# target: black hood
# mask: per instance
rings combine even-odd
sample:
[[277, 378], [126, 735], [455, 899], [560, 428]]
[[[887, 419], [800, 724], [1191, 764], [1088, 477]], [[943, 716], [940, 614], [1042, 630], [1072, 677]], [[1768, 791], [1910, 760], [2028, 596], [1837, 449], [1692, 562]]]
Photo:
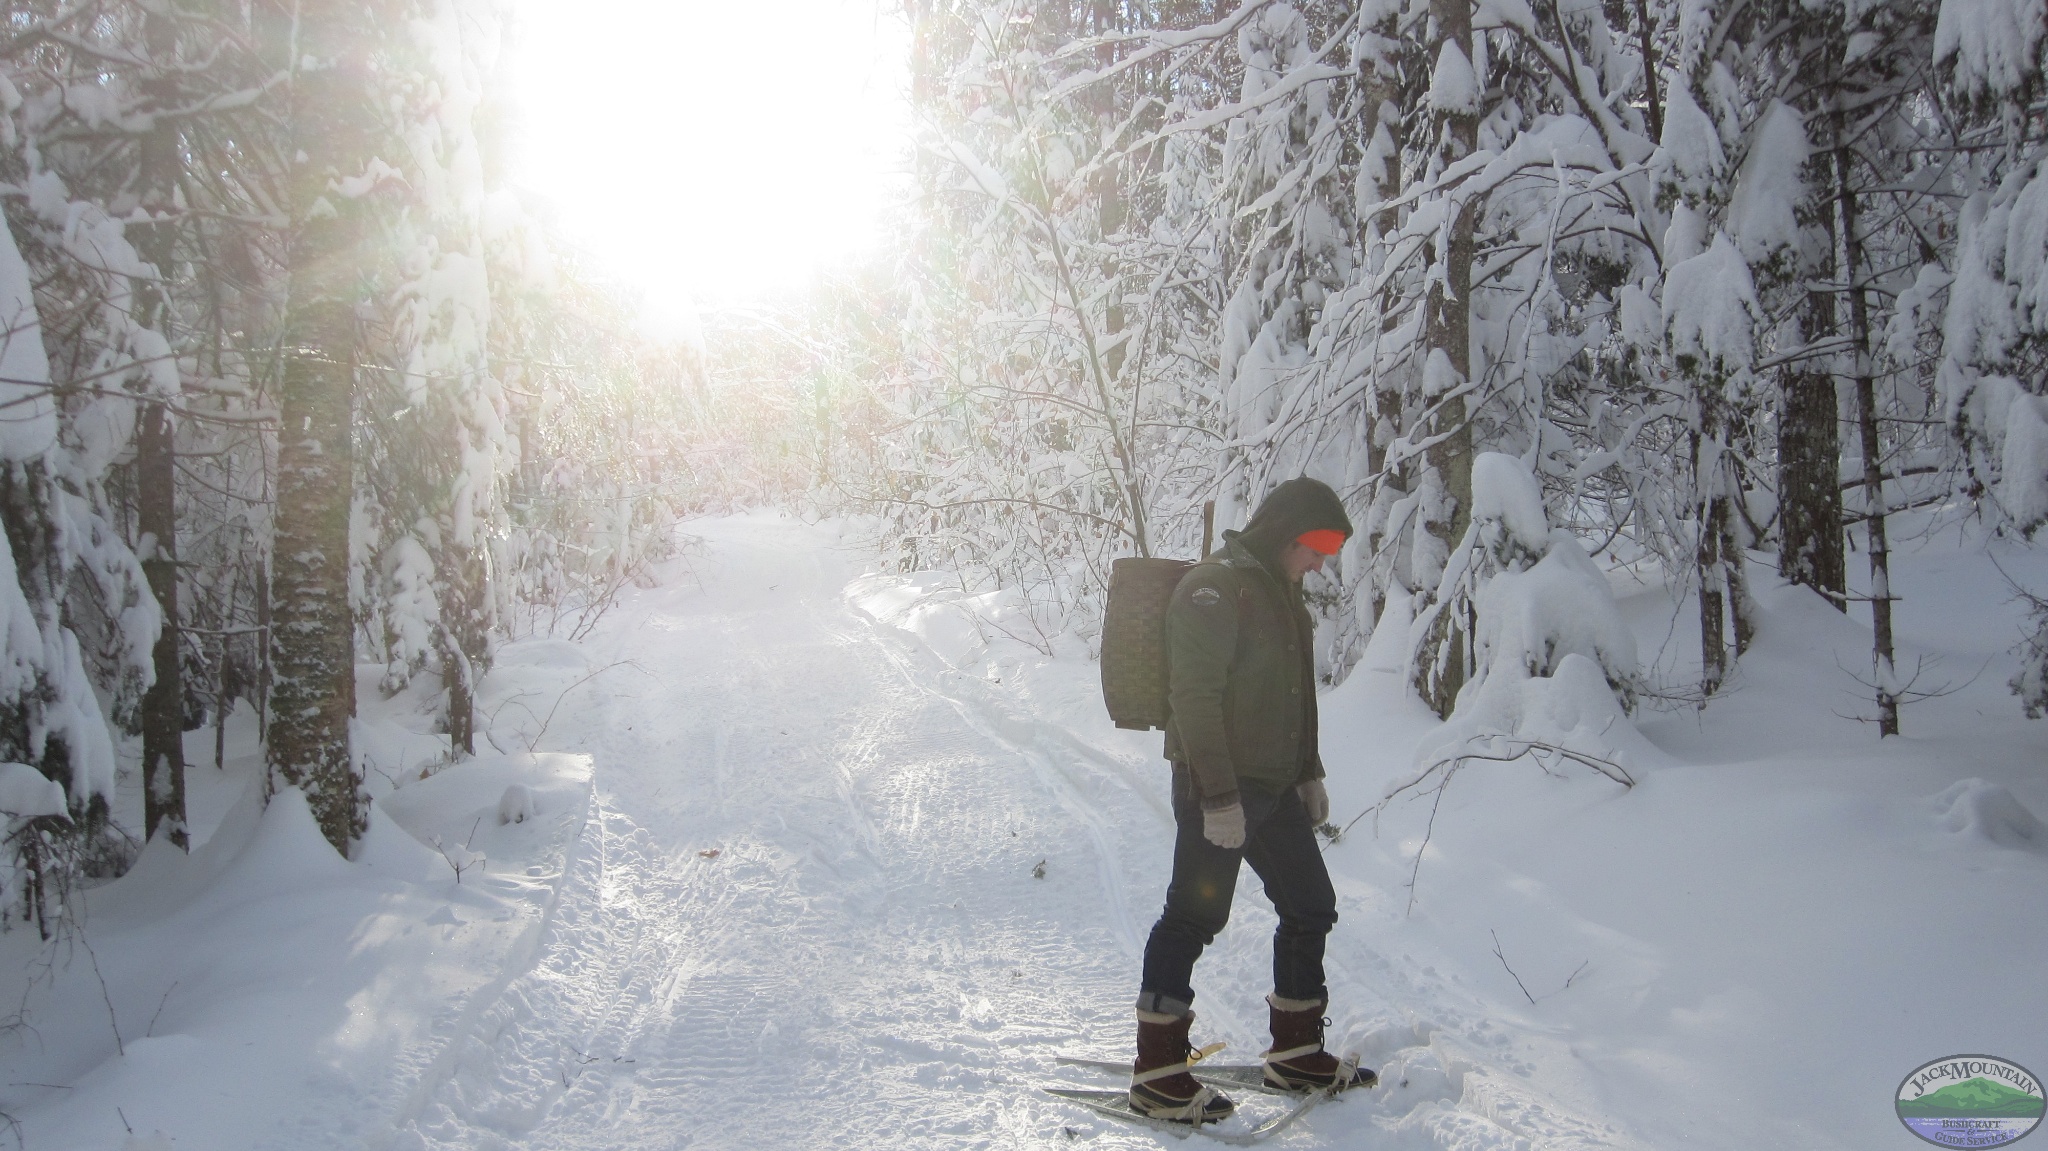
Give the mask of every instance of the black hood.
[[1271, 491], [1259, 505], [1244, 529], [1235, 537], [1272, 571], [1279, 571], [1277, 560], [1285, 546], [1307, 531], [1336, 530], [1348, 537], [1353, 533], [1353, 527], [1337, 494], [1327, 485], [1315, 479], [1301, 477], [1286, 481]]

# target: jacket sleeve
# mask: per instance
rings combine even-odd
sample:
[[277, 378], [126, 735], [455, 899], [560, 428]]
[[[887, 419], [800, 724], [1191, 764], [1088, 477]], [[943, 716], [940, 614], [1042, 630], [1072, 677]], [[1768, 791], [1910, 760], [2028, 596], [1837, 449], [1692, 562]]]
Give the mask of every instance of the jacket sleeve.
[[1225, 693], [1237, 643], [1238, 611], [1236, 583], [1217, 565], [1203, 564], [1189, 572], [1176, 589], [1167, 614], [1169, 669], [1169, 704], [1182, 749], [1194, 773], [1200, 793], [1206, 797], [1224, 795], [1239, 788], [1224, 718]]

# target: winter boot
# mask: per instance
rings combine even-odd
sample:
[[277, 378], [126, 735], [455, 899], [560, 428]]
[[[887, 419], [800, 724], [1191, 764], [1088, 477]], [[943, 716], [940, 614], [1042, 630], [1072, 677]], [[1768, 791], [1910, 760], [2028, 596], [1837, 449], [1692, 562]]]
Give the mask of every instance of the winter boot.
[[1328, 1000], [1294, 1000], [1268, 995], [1272, 1048], [1263, 1054], [1265, 1080], [1269, 1085], [1289, 1091], [1306, 1091], [1336, 1087], [1340, 1090], [1356, 1087], [1369, 1087], [1378, 1083], [1375, 1071], [1363, 1068], [1353, 1069], [1345, 1083], [1336, 1082], [1342, 1061], [1323, 1049], [1324, 1028], [1329, 1022], [1322, 1016]]
[[1234, 1113], [1233, 1101], [1195, 1080], [1189, 1072], [1191, 1064], [1222, 1046], [1195, 1051], [1187, 1039], [1194, 1016], [1192, 1011], [1178, 1016], [1138, 1010], [1137, 1052], [1129, 1095], [1130, 1108], [1141, 1116], [1196, 1125], [1218, 1121]]

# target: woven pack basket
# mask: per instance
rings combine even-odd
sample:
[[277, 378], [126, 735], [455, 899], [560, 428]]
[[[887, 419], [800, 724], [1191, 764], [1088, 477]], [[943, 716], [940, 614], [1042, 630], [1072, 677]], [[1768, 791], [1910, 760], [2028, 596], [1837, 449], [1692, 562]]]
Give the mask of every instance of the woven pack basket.
[[1104, 700], [1111, 717], [1119, 728], [1142, 730], [1165, 728], [1168, 716], [1168, 659], [1166, 629], [1166, 612], [1179, 581], [1194, 564], [1184, 560], [1133, 557], [1114, 560], [1103, 629], [1100, 661]]

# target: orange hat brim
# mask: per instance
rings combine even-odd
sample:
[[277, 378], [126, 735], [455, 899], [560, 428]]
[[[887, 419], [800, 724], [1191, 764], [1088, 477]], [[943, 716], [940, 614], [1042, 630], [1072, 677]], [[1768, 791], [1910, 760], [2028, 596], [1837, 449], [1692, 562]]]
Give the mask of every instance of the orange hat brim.
[[1342, 547], [1347, 537], [1345, 533], [1332, 529], [1318, 529], [1302, 533], [1297, 539], [1298, 542], [1325, 556], [1335, 556]]

